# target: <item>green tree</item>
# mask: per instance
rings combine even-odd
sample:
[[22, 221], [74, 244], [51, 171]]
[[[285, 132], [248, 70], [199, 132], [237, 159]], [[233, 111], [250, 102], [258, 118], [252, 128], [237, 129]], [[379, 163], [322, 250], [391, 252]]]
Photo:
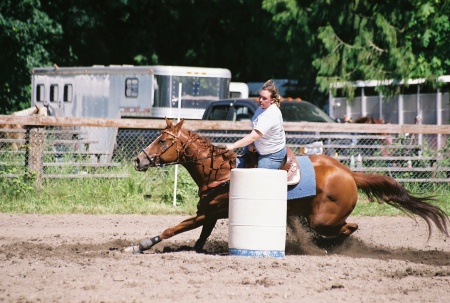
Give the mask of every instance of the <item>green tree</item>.
[[58, 62], [59, 65], [128, 64], [147, 65], [152, 64], [225, 67], [232, 71], [234, 80], [252, 81], [285, 75], [287, 59], [279, 39], [273, 31], [274, 22], [270, 13], [262, 9], [260, 0], [171, 0], [149, 1], [103, 0], [94, 1], [84, 0], [74, 1], [54, 0], [43, 3], [44, 10], [63, 26], [64, 45], [70, 46]]
[[36, 66], [51, 65], [54, 58], [54, 53], [52, 49], [52, 44], [61, 38], [62, 29], [59, 25], [49, 18], [49, 16], [40, 9], [40, 0], [2, 0], [0, 6], [0, 113], [5, 114], [21, 109], [30, 107], [31, 68]]
[[[448, 1], [432, 0], [373, 1], [367, 0], [345, 0], [333, 1], [327, 0], [307, 1], [285, 0], [264, 0], [264, 7], [272, 13], [277, 23], [277, 30], [284, 35], [286, 42], [292, 43], [294, 54], [290, 63], [293, 73], [299, 73], [311, 66], [311, 76], [322, 90], [328, 90], [331, 83], [338, 81], [372, 80], [425, 78], [433, 82], [438, 76], [449, 73], [450, 67], [448, 43], [450, 31], [449, 15], [450, 9]], [[304, 47], [311, 47], [307, 56], [300, 57], [304, 52], [299, 42], [304, 41]], [[353, 92], [353, 87], [347, 87], [347, 93], [351, 96]], [[298, 36], [293, 40], [293, 35]]]
[[[7, 83], [0, 95], [2, 99], [8, 99], [1, 112], [5, 113], [29, 106], [30, 82], [30, 70], [35, 67], [51, 66], [55, 63], [60, 66], [78, 66], [123, 64], [147, 65], [152, 64], [224, 67], [231, 70], [234, 81], [262, 81], [272, 78], [285, 78], [289, 70], [288, 57], [282, 38], [273, 30], [275, 22], [269, 12], [263, 10], [259, 0], [172, 0], [150, 1], [128, 0], [20, 0], [14, 2], [10, 1], [2, 2], [1, 11], [5, 33], [1, 38], [2, 44], [13, 44], [5, 39], [13, 40], [15, 49], [10, 49], [10, 54], [2, 54], [3, 62], [10, 64], [20, 71], [4, 71], [3, 83]], [[21, 23], [27, 36], [17, 40], [11, 25], [12, 21]], [[10, 90], [11, 83], [15, 84], [14, 91]]]

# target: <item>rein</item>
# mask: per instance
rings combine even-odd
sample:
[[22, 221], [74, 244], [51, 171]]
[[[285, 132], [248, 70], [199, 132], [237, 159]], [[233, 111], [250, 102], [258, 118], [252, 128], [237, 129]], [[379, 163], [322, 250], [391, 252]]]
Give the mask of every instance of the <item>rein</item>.
[[[181, 162], [179, 162], [179, 155], [177, 156], [177, 160], [173, 162], [163, 163], [164, 164], [156, 163], [156, 159], [160, 159], [161, 156], [174, 145], [176, 141], [174, 140], [170, 146], [165, 146], [161, 151], [159, 154], [154, 156], [154, 161], [151, 157], [145, 150], [145, 147], [142, 151], [150, 163], [154, 162], [155, 167], [163, 167], [171, 165], [181, 164], [182, 165], [188, 163], [195, 162], [212, 158], [214, 157], [214, 153], [212, 151], [211, 155], [205, 157], [188, 160]], [[176, 135], [166, 130], [163, 130], [162, 133], [166, 133], [178, 140], [179, 138], [179, 133]], [[216, 154], [216, 156], [220, 156], [226, 154], [229, 150], [225, 150], [224, 152]], [[190, 145], [188, 145], [184, 146], [184, 150], [185, 148]]]
[[[202, 160], [204, 160], [215, 157], [214, 156], [214, 154], [212, 154], [210, 155], [205, 157], [188, 160], [182, 162], [178, 162], [178, 160], [174, 162], [170, 162], [161, 164], [159, 163], [155, 163], [155, 167], [163, 167], [171, 165], [181, 164], [182, 165], [186, 163], [195, 162]], [[151, 158], [145, 150], [144, 148], [142, 151], [149, 161], [152, 161]], [[220, 156], [226, 153], [228, 150], [227, 151], [217, 154], [216, 155], [216, 156]], [[161, 153], [160, 157], [162, 155]]]

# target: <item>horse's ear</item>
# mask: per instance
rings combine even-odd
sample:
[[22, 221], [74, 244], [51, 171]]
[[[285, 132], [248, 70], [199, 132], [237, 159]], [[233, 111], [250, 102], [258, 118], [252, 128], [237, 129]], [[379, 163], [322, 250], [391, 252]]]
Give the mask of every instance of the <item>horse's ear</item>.
[[35, 105], [36, 107], [36, 115], [43, 116], [47, 116], [47, 112], [44, 108], [37, 105]]
[[184, 122], [184, 118], [182, 118], [179, 123], [175, 126], [177, 130], [181, 130], [182, 127]]
[[165, 118], [167, 126], [168, 127], [172, 127], [172, 123], [166, 116]]
[[380, 121], [383, 125], [385, 122], [384, 117], [383, 115], [380, 119]]

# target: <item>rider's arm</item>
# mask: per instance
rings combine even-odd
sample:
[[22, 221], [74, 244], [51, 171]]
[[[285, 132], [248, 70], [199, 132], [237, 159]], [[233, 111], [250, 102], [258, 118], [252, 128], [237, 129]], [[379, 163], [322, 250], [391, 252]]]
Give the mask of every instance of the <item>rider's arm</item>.
[[251, 133], [245, 136], [241, 139], [231, 144], [227, 144], [226, 147], [228, 150], [232, 150], [237, 148], [244, 147], [252, 143], [258, 139], [262, 137], [262, 133], [257, 130], [253, 129]]

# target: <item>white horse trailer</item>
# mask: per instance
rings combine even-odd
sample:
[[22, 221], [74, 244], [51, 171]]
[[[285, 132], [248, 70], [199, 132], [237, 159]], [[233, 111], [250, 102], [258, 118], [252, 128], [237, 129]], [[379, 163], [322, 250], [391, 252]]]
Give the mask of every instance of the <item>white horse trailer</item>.
[[32, 72], [32, 105], [47, 106], [52, 115], [70, 117], [95, 117], [110, 118], [129, 117], [152, 118], [176, 118], [178, 114], [179, 83], [182, 85], [180, 118], [191, 119], [201, 119], [205, 108], [210, 101], [228, 98], [231, 78], [231, 73], [228, 69], [172, 66], [95, 66], [91, 67], [73, 67], [35, 68]]
[[[177, 118], [179, 112], [180, 118], [191, 119], [201, 119], [205, 108], [211, 101], [228, 98], [232, 73], [228, 69], [218, 68], [187, 67], [177, 66], [114, 66], [70, 67], [36, 68], [32, 70], [32, 97], [31, 104], [46, 107], [49, 115], [67, 117], [127, 118]], [[117, 134], [117, 129], [109, 128], [104, 128], [93, 134], [86, 129], [83, 130], [88, 136], [87, 140], [95, 140], [99, 143], [90, 146], [90, 152], [101, 154], [111, 154]], [[181, 95], [178, 89], [182, 88]], [[181, 105], [179, 110], [179, 100]]]

